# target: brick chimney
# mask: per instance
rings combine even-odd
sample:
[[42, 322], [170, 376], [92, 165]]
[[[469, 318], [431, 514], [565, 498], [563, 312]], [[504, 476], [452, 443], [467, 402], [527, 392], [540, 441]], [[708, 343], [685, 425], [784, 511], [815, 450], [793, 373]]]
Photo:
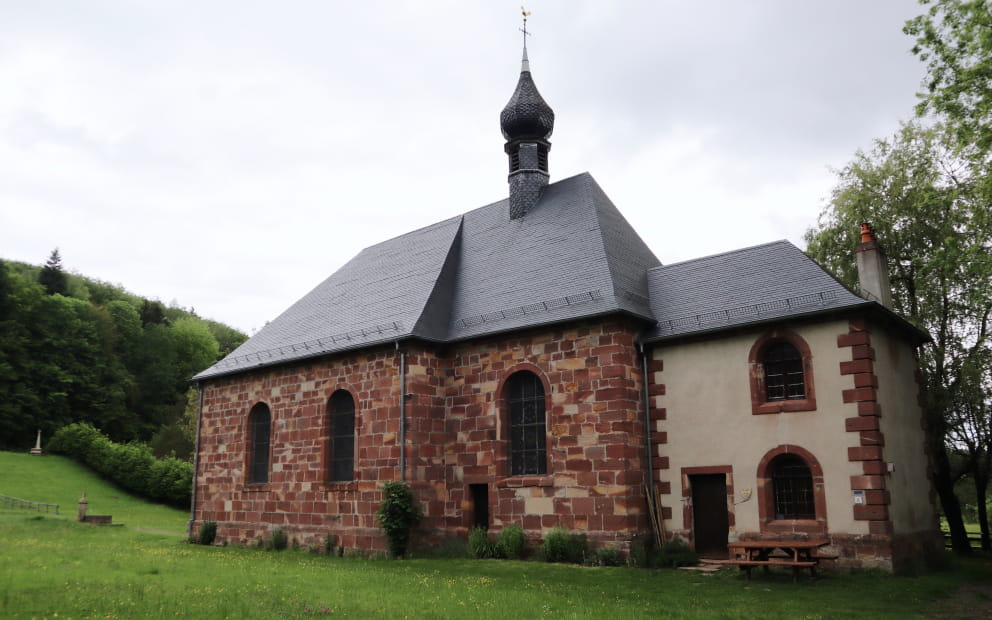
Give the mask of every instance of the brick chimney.
[[892, 309], [891, 289], [886, 256], [884, 251], [877, 241], [874, 231], [868, 223], [861, 223], [861, 241], [856, 247], [857, 269], [861, 296], [879, 303], [888, 309]]

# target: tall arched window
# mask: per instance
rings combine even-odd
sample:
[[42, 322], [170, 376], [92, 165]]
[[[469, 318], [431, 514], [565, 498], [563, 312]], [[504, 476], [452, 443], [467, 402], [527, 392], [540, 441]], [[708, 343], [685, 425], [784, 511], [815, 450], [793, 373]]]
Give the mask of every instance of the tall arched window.
[[545, 474], [547, 470], [547, 459], [545, 409], [545, 393], [543, 384], [537, 375], [528, 371], [520, 371], [510, 376], [506, 381], [504, 395], [508, 409], [509, 462], [509, 475], [522, 475]]
[[271, 415], [268, 406], [263, 403], [258, 403], [252, 409], [249, 415], [249, 483], [256, 484], [268, 482], [271, 425]]
[[794, 519], [815, 519], [816, 515], [813, 484], [813, 477], [810, 469], [802, 458], [794, 454], [784, 454], [775, 458], [771, 464], [771, 472], [774, 500], [774, 516], [775, 520]]
[[766, 396], [766, 401], [794, 400], [804, 399], [806, 396], [802, 354], [791, 344], [784, 341], [775, 341], [766, 348], [762, 360], [764, 368]]
[[328, 475], [329, 481], [350, 481], [354, 480], [355, 402], [350, 393], [344, 390], [338, 390], [332, 395], [328, 405], [328, 418], [330, 429], [330, 449]]

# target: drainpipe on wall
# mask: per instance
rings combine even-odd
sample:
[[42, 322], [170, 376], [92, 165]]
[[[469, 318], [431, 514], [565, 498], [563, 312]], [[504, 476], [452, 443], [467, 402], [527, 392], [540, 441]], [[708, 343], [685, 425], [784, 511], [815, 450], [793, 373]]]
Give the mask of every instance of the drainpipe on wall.
[[401, 477], [401, 481], [406, 482], [405, 445], [405, 427], [406, 377], [405, 352], [400, 349], [399, 341], [395, 341], [395, 346], [400, 355], [400, 402], [399, 406], [400, 410], [399, 431], [400, 452], [399, 463]]
[[648, 486], [650, 497], [654, 499], [654, 490], [652, 454], [653, 450], [651, 437], [652, 433], [650, 414], [649, 385], [648, 364], [643, 342], [638, 342], [638, 346], [641, 356], [644, 411], [647, 462]]
[[198, 402], [196, 432], [194, 450], [194, 455], [191, 496], [190, 517], [187, 524], [187, 537], [192, 537], [192, 529], [195, 517], [196, 503], [197, 496], [196, 492], [197, 488], [198, 467], [199, 462], [200, 435], [202, 422], [203, 394], [202, 388], [200, 383], [195, 383], [198, 393]]

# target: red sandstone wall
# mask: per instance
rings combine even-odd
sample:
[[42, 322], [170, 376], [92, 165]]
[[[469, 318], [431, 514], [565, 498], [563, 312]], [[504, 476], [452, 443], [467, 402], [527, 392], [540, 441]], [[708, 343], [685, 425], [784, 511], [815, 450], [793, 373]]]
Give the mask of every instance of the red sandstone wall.
[[[421, 541], [465, 534], [472, 521], [468, 484], [488, 484], [490, 523], [497, 530], [510, 523], [521, 524], [533, 539], [555, 524], [586, 532], [594, 541], [624, 544], [633, 533], [648, 529], [642, 490], [644, 450], [639, 363], [633, 342], [638, 325], [621, 318], [600, 323], [585, 323], [460, 344], [440, 352], [430, 346], [406, 343], [406, 473], [427, 516], [418, 531]], [[384, 551], [386, 543], [374, 519], [381, 481], [399, 479], [400, 354], [389, 346], [375, 350], [326, 358], [309, 364], [280, 367], [212, 381], [202, 386], [204, 393], [195, 521], [216, 520], [220, 538], [244, 544], [269, 534], [277, 525], [305, 545], [320, 545], [328, 532], [345, 548]], [[542, 377], [547, 395], [548, 475], [507, 478], [503, 409], [499, 396], [503, 380], [518, 369], [528, 369]], [[356, 478], [350, 483], [327, 483], [327, 401], [336, 389], [347, 389], [356, 400]], [[261, 485], [246, 484], [248, 411], [259, 401], [269, 405], [273, 418], [269, 483]]]
[[[510, 524], [519, 524], [533, 537], [556, 525], [587, 533], [594, 541], [624, 545], [633, 533], [649, 528], [643, 500], [644, 434], [640, 368], [634, 344], [636, 325], [620, 320], [601, 323], [584, 323], [552, 331], [535, 332], [456, 346], [451, 355], [451, 380], [446, 391], [448, 395], [446, 465], [448, 492], [443, 527], [449, 532], [464, 533], [470, 524], [468, 513], [460, 508], [468, 497], [468, 484], [488, 484], [491, 524], [496, 530]], [[530, 370], [544, 379], [548, 406], [548, 475], [508, 477], [504, 408], [500, 399], [503, 380], [517, 370]]]
[[[242, 543], [267, 535], [278, 525], [305, 544], [321, 544], [325, 533], [335, 534], [338, 544], [351, 548], [384, 549], [384, 542], [372, 516], [379, 500], [378, 481], [398, 478], [398, 354], [388, 348], [300, 366], [284, 367], [209, 382], [203, 386], [204, 399], [201, 424], [199, 464], [196, 481], [196, 521], [216, 520], [220, 537]], [[356, 481], [348, 483], [326, 483], [327, 434], [326, 409], [328, 398], [336, 389], [347, 389], [356, 400]], [[250, 408], [259, 402], [265, 402], [271, 409], [272, 425], [269, 484], [249, 485], [246, 480], [248, 434], [246, 424]]]

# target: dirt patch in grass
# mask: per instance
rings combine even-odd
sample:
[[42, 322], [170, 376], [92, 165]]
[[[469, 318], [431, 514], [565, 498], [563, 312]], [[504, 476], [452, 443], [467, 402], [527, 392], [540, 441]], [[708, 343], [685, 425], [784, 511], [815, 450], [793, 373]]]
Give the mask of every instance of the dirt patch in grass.
[[992, 618], [992, 583], [971, 583], [962, 586], [948, 599], [940, 603], [940, 609], [930, 615], [931, 618], [942, 619], [967, 619]]

